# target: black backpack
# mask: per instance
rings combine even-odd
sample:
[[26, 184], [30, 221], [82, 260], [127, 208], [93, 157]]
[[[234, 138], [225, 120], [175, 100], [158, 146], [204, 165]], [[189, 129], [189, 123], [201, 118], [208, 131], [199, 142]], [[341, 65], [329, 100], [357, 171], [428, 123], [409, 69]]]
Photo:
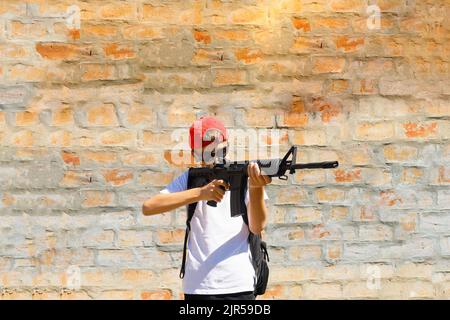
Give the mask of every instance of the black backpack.
[[[269, 257], [266, 243], [262, 240], [261, 235], [253, 234], [249, 229], [248, 241], [252, 257], [252, 261], [256, 276], [256, 280], [254, 286], [254, 292], [255, 296], [264, 294], [267, 286], [269, 274], [268, 261], [269, 263]], [[192, 203], [187, 206], [187, 211], [186, 228], [184, 242], [182, 262], [180, 273], [180, 278], [184, 278], [185, 272], [185, 266], [187, 254], [187, 248], [188, 238], [191, 228], [190, 223], [194, 214], [197, 204], [198, 203]], [[194, 179], [188, 174], [188, 189], [204, 186], [208, 182], [206, 178], [196, 178]], [[248, 227], [248, 218], [245, 206], [245, 214], [241, 216]]]

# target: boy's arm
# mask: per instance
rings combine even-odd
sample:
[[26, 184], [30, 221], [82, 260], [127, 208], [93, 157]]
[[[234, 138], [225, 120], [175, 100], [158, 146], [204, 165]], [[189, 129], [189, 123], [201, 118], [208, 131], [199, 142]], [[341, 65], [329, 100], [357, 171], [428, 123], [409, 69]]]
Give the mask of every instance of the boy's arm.
[[160, 193], [147, 200], [143, 204], [142, 211], [144, 215], [152, 215], [170, 211], [182, 206], [202, 200], [213, 200], [219, 202], [222, 200], [225, 192], [219, 187], [222, 186], [228, 188], [223, 180], [214, 180], [202, 187], [189, 189], [184, 191], [169, 193]]
[[259, 167], [256, 163], [253, 163], [248, 166], [249, 184], [249, 201], [248, 205], [249, 219], [249, 228], [252, 233], [256, 234], [260, 234], [264, 228], [266, 224], [267, 218], [267, 209], [265, 205], [264, 196], [264, 186], [271, 182], [271, 177], [261, 175]]

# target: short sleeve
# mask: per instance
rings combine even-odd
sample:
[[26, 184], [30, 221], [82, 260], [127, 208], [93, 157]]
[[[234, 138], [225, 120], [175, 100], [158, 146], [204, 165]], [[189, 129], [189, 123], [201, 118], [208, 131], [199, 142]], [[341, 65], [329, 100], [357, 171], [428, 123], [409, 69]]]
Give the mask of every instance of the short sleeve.
[[187, 170], [177, 177], [168, 185], [162, 190], [161, 189], [160, 193], [170, 193], [179, 192], [187, 190], [188, 176], [188, 170]]

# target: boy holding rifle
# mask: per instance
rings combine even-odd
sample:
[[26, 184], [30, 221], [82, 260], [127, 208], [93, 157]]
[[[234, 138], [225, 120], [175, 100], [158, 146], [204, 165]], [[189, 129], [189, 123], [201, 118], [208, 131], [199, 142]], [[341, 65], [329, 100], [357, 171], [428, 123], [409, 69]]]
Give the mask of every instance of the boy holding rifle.
[[[143, 205], [143, 215], [152, 215], [170, 211], [182, 206], [197, 203], [189, 225], [190, 230], [187, 245], [186, 266], [183, 265], [183, 288], [186, 300], [194, 299], [207, 300], [227, 299], [255, 300], [255, 291], [256, 276], [249, 244], [249, 234], [259, 235], [266, 225], [268, 212], [264, 201], [268, 199], [264, 187], [271, 182], [271, 178], [262, 174], [259, 167], [255, 162], [248, 165], [248, 182], [245, 200], [247, 208], [248, 225], [241, 217], [232, 217], [230, 213], [230, 195], [229, 186], [224, 180], [214, 180], [201, 187], [188, 188], [188, 170], [176, 178], [160, 193], [145, 201]], [[194, 123], [190, 129], [190, 144], [193, 155], [202, 161], [202, 165], [208, 165], [209, 159], [205, 159], [206, 150], [213, 140], [207, 135], [214, 131], [218, 139], [223, 142], [213, 152], [224, 152], [227, 142], [227, 132], [225, 126], [218, 120], [212, 117], [202, 117]], [[207, 205], [208, 200], [217, 202], [216, 207]]]

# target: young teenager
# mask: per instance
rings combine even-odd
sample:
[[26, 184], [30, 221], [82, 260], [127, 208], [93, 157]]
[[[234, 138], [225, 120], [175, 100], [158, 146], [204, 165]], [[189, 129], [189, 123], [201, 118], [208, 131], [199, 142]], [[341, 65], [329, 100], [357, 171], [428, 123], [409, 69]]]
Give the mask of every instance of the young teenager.
[[[249, 232], [259, 235], [267, 223], [267, 210], [265, 202], [268, 198], [264, 187], [271, 182], [271, 178], [260, 174], [260, 169], [256, 163], [251, 163], [248, 167], [248, 181], [245, 202], [247, 206], [248, 226], [241, 216], [231, 218], [230, 209], [230, 194], [229, 187], [223, 180], [214, 180], [202, 187], [188, 189], [188, 170], [185, 171], [156, 195], [145, 201], [143, 205], [143, 215], [152, 215], [166, 212], [193, 203], [197, 203], [193, 217], [190, 224], [191, 228], [188, 239], [185, 273], [183, 280], [183, 289], [186, 300], [193, 299], [233, 299], [254, 300], [255, 271], [252, 262], [248, 240]], [[222, 122], [212, 117], [203, 117], [194, 122], [190, 129], [190, 144], [193, 155], [197, 158], [202, 159], [202, 166], [210, 165], [209, 159], [205, 160], [206, 149], [212, 143], [211, 132], [215, 133], [215, 137], [220, 139], [222, 148], [227, 145], [227, 131]], [[216, 208], [206, 203], [211, 200], [218, 202]], [[215, 151], [220, 152], [218, 145]]]

